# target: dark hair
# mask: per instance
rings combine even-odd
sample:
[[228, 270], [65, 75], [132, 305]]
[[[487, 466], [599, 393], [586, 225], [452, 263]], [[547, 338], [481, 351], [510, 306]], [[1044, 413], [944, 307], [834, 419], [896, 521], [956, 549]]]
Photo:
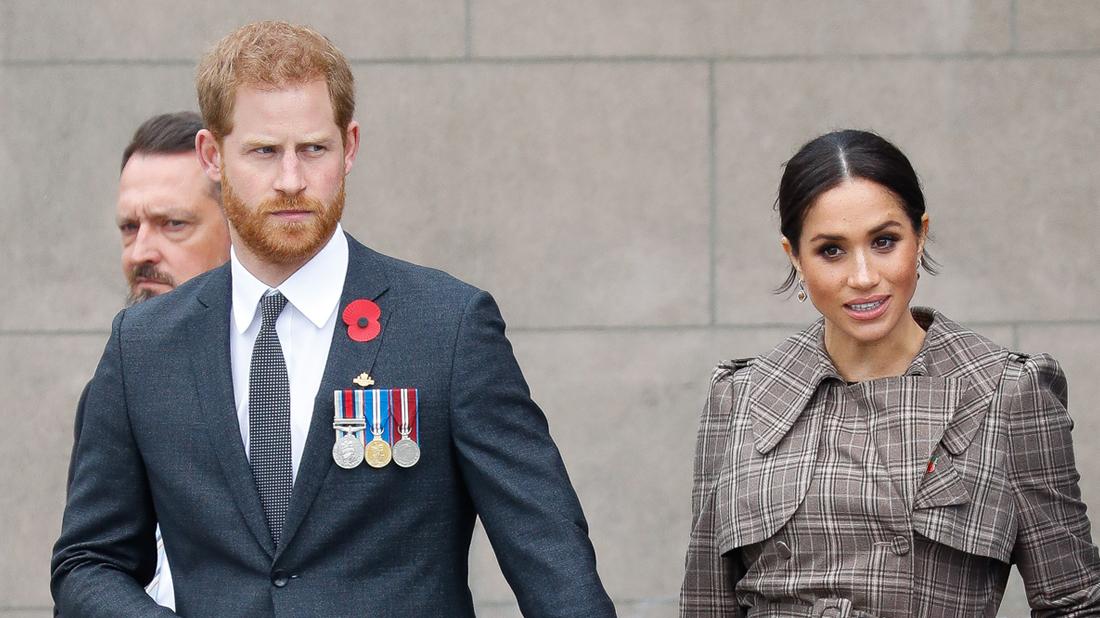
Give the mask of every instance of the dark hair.
[[[877, 183], [898, 197], [914, 229], [919, 234], [926, 208], [919, 180], [909, 160], [897, 147], [878, 135], [868, 131], [847, 129], [828, 133], [808, 142], [786, 163], [775, 205], [780, 217], [780, 228], [783, 235], [791, 244], [791, 250], [796, 255], [806, 213], [820, 195], [847, 180], [859, 178]], [[919, 264], [932, 275], [937, 272], [936, 261], [925, 250]], [[785, 281], [775, 291], [781, 293], [791, 288], [798, 279], [797, 271], [792, 266]]]
[[189, 111], [156, 115], [141, 124], [135, 132], [130, 143], [124, 150], [120, 172], [123, 168], [134, 153], [150, 154], [177, 154], [195, 150], [195, 135], [204, 127], [202, 119], [197, 113]]

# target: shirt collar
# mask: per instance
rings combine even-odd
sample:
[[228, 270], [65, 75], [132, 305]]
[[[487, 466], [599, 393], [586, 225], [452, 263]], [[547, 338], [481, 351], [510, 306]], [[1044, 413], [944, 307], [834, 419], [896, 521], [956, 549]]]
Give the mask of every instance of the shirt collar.
[[[338, 224], [332, 236], [322, 249], [277, 288], [297, 310], [318, 328], [322, 328], [338, 305], [343, 289], [349, 261], [349, 251], [347, 239], [342, 230], [342, 226]], [[238, 334], [243, 334], [255, 318], [260, 299], [270, 288], [249, 272], [240, 262], [234, 248], [231, 249], [232, 301], [233, 322]]]

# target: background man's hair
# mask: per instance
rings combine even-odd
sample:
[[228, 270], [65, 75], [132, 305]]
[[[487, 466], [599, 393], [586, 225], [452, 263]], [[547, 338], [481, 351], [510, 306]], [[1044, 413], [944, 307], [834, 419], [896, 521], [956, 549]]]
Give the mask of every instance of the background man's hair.
[[148, 119], [137, 128], [129, 144], [123, 152], [121, 171], [133, 154], [176, 154], [195, 151], [195, 136], [203, 127], [203, 120], [197, 113], [189, 111], [161, 114]]
[[325, 80], [336, 124], [342, 130], [348, 128], [354, 113], [354, 79], [347, 59], [329, 39], [312, 29], [280, 21], [262, 21], [243, 26], [222, 39], [200, 60], [196, 75], [196, 85], [200, 109], [207, 129], [220, 141], [232, 132], [232, 118], [236, 89], [241, 86], [275, 89], [301, 85], [314, 80]]

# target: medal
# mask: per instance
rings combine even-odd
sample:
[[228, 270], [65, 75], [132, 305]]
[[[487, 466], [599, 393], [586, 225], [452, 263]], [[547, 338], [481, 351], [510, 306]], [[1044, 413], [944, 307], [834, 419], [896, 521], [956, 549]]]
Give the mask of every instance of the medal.
[[405, 468], [411, 467], [419, 461], [420, 455], [420, 449], [418, 443], [409, 437], [416, 417], [418, 393], [416, 389], [396, 389], [390, 392], [394, 399], [395, 417], [398, 427], [400, 438], [394, 445], [392, 449], [393, 460], [398, 465]]
[[343, 469], [353, 469], [363, 461], [364, 455], [362, 432], [365, 428], [361, 391], [337, 390], [334, 394], [334, 419], [333, 426], [336, 436], [332, 452], [335, 463]]
[[371, 390], [370, 394], [372, 399], [371, 412], [371, 423], [370, 428], [373, 438], [365, 447], [364, 460], [371, 466], [375, 468], [382, 468], [389, 464], [392, 458], [390, 444], [383, 438], [386, 428], [383, 424], [383, 419], [388, 420], [388, 409], [384, 416], [382, 407], [388, 407], [388, 398], [382, 399], [380, 390]]

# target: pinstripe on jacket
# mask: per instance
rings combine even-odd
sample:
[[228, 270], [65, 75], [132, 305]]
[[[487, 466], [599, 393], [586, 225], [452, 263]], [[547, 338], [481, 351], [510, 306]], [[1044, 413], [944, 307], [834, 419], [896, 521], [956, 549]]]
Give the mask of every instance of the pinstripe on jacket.
[[[924, 344], [904, 375], [848, 385], [841, 379], [824, 349], [822, 319], [761, 357], [722, 363], [715, 372], [699, 428], [692, 499], [693, 518], [680, 603], [680, 616], [798, 616], [877, 617], [996, 616], [1012, 562], [1018, 566], [1036, 616], [1100, 616], [1100, 562], [1077, 483], [1064, 374], [1052, 357], [1016, 355], [930, 309], [913, 308], [914, 316], [927, 331]], [[838, 419], [861, 419], [864, 467], [856, 486], [837, 484], [825, 446]], [[868, 501], [876, 510], [865, 526], [851, 527], [828, 521], [829, 500]]]

